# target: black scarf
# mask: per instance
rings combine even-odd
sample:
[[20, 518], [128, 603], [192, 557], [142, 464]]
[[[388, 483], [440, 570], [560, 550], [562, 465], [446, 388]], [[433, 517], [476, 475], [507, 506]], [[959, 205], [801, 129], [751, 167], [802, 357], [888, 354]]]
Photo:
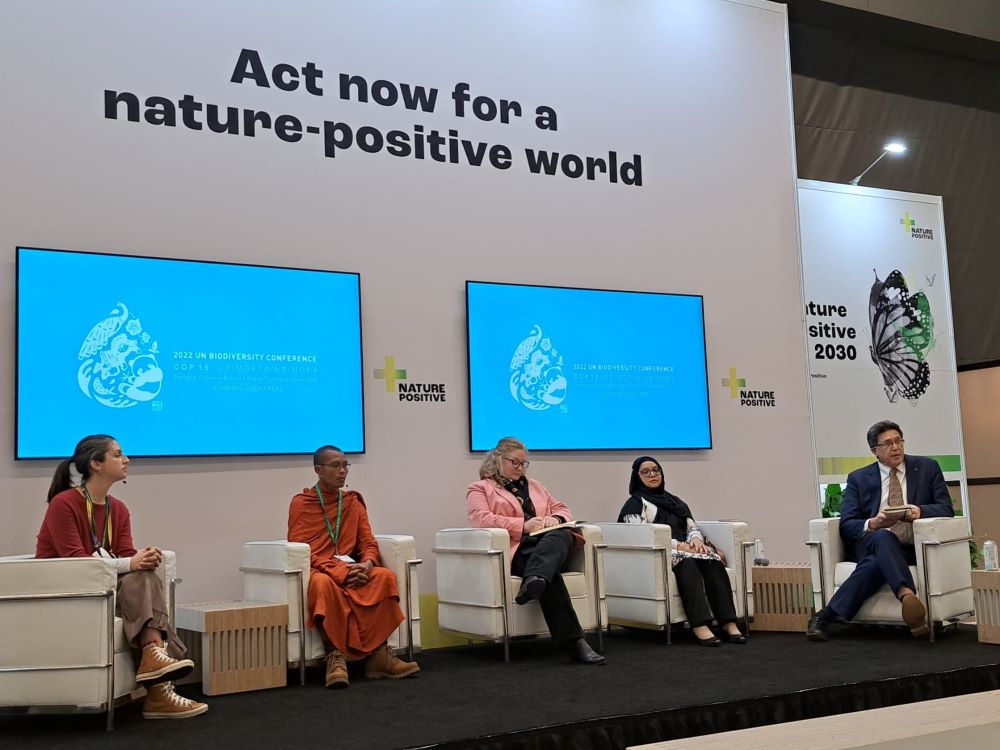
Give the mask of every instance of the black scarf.
[[523, 475], [520, 479], [516, 481], [509, 480], [505, 477], [501, 477], [501, 483], [505, 489], [515, 496], [521, 505], [526, 520], [536, 517], [536, 512], [530, 497], [527, 477]]
[[[688, 505], [678, 497], [665, 490], [665, 479], [658, 461], [650, 456], [641, 456], [633, 462], [629, 486], [630, 498], [624, 503], [617, 522], [622, 523], [627, 515], [642, 515], [643, 499], [658, 508], [653, 522], [671, 526], [673, 538], [685, 542], [688, 533], [687, 520], [693, 517]], [[659, 487], [649, 488], [643, 482], [639, 474], [639, 467], [646, 462], [651, 462], [661, 469]]]

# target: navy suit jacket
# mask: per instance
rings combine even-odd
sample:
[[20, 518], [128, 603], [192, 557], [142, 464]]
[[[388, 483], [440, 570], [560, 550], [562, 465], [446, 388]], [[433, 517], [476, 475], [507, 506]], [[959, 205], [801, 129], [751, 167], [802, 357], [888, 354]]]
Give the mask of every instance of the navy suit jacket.
[[[841, 537], [852, 547], [862, 537], [865, 521], [877, 515], [881, 504], [882, 482], [878, 462], [849, 473], [842, 504], [840, 526]], [[940, 466], [932, 459], [923, 456], [905, 455], [906, 481], [906, 503], [921, 506], [921, 517], [954, 517], [954, 511]]]

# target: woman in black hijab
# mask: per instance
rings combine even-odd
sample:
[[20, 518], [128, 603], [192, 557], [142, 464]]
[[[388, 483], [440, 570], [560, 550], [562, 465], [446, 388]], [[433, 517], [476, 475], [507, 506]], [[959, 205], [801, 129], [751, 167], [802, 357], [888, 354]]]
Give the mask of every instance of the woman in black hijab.
[[723, 639], [731, 643], [745, 644], [746, 638], [738, 628], [731, 586], [721, 553], [705, 541], [694, 520], [688, 505], [681, 499], [665, 490], [665, 481], [661, 465], [652, 457], [642, 455], [633, 462], [629, 488], [630, 496], [622, 508], [618, 519], [619, 523], [656, 523], [670, 526], [672, 534], [672, 564], [678, 591], [694, 636], [701, 646], [718, 646], [721, 642], [709, 626], [714, 620], [721, 626]]

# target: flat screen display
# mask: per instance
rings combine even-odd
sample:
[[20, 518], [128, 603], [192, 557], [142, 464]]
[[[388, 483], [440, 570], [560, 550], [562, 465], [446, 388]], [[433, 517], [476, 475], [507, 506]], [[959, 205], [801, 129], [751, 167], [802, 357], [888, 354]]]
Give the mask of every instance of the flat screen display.
[[466, 282], [470, 403], [470, 450], [488, 450], [503, 436], [512, 435], [524, 441], [530, 450], [601, 450], [708, 449], [711, 444], [703, 307], [702, 296], [521, 285], [470, 281]]
[[304, 454], [330, 442], [349, 452], [365, 451], [360, 313], [360, 279], [358, 274], [18, 247], [17, 253], [17, 459], [69, 457], [77, 441], [86, 434], [107, 433], [118, 438], [127, 454], [140, 456]]

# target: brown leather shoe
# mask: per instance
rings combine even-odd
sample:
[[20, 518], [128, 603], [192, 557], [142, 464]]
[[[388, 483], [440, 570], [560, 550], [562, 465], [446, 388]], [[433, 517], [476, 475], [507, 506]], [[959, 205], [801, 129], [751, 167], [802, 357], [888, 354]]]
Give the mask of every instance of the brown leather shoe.
[[171, 682], [162, 682], [148, 687], [142, 713], [145, 719], [177, 719], [190, 718], [205, 713], [208, 709], [207, 704], [191, 700], [178, 695], [174, 690]]
[[189, 659], [174, 659], [169, 656], [163, 642], [153, 642], [143, 647], [141, 660], [136, 675], [136, 682], [147, 686], [151, 684], [168, 680], [176, 680], [190, 673], [194, 667], [193, 661]]
[[337, 689], [349, 687], [349, 680], [347, 666], [345, 658], [343, 654], [337, 650], [333, 650], [326, 655], [326, 664], [325, 687], [333, 689]]
[[914, 594], [908, 594], [901, 599], [902, 617], [905, 623], [910, 629], [911, 634], [915, 637], [921, 637], [929, 634], [929, 627], [927, 623], [927, 614], [925, 606], [918, 596]]
[[420, 671], [417, 662], [405, 662], [395, 656], [393, 649], [387, 644], [383, 644], [367, 658], [365, 666], [365, 676], [372, 679], [385, 678], [397, 679], [407, 677]]

